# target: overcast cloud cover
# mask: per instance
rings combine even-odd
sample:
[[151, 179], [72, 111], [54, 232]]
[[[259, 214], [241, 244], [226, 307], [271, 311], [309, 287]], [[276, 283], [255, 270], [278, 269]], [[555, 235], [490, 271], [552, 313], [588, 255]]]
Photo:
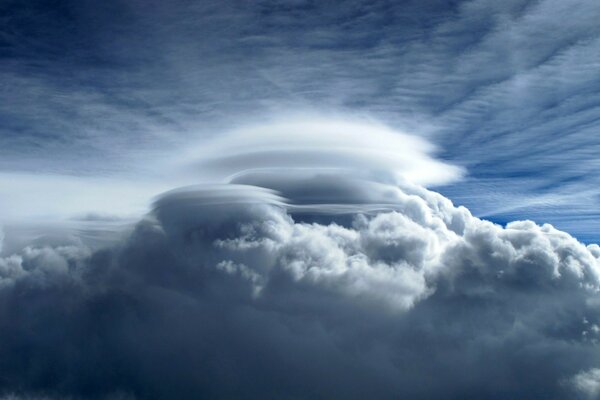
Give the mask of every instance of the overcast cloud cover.
[[600, 3], [594, 0], [486, 1], [179, 1], [5, 0], [0, 7], [0, 399], [600, 399], [600, 296], [599, 197]]

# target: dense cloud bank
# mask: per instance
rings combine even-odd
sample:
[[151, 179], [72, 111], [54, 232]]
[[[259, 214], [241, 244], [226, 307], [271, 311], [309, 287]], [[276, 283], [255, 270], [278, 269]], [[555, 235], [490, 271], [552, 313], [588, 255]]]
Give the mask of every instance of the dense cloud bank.
[[275, 192], [246, 184], [185, 188], [164, 194], [156, 203], [154, 209], [121, 244], [95, 252], [75, 244], [31, 247], [0, 260], [0, 390], [7, 396], [48, 396], [52, 398], [324, 398], [557, 398], [595, 397], [600, 393], [600, 354], [597, 344], [600, 334], [600, 246], [584, 246], [566, 233], [530, 222], [514, 222], [504, 228], [477, 218], [436, 193], [406, 183], [395, 189], [392, 209], [370, 210], [347, 208], [343, 219], [339, 212], [310, 218], [306, 207], [294, 208]]

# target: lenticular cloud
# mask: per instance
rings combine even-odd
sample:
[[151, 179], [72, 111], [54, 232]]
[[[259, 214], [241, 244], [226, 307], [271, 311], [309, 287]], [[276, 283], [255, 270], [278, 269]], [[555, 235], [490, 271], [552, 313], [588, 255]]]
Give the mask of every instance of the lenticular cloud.
[[3, 395], [81, 398], [378, 398], [536, 398], [559, 399], [597, 396], [600, 361], [600, 246], [583, 244], [551, 226], [521, 220], [502, 227], [480, 219], [436, 193], [396, 176], [394, 181], [367, 168], [353, 174], [353, 168], [317, 170], [285, 164], [282, 168], [242, 168], [228, 183], [185, 187], [161, 195], [151, 211], [120, 244], [94, 251], [80, 245], [32, 246], [0, 260], [0, 386]]
[[269, 179], [273, 181], [277, 173], [286, 172], [288, 178], [282, 181], [288, 183], [290, 175], [305, 178], [315, 172], [325, 172], [337, 175], [351, 171], [354, 178], [363, 178], [389, 182], [405, 179], [417, 184], [426, 185], [447, 183], [459, 179], [464, 172], [462, 168], [439, 161], [432, 157], [436, 148], [424, 139], [394, 130], [372, 121], [324, 118], [317, 116], [306, 116], [301, 119], [293, 117], [253, 127], [245, 127], [209, 140], [178, 159], [191, 164], [190, 169], [203, 176], [234, 179], [239, 176], [260, 172], [269, 174]]

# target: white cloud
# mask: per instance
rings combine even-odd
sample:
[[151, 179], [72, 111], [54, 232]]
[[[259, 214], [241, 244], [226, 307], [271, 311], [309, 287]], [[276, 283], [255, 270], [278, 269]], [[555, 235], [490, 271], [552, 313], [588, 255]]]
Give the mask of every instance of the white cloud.
[[583, 371], [574, 376], [570, 381], [574, 388], [584, 396], [591, 399], [597, 398], [600, 394], [600, 369], [596, 368], [592, 368], [591, 370]]
[[334, 171], [338, 174], [345, 170], [353, 176], [394, 182], [401, 178], [421, 185], [444, 184], [460, 179], [464, 172], [461, 168], [433, 159], [435, 147], [422, 138], [398, 131], [371, 120], [339, 116], [329, 117], [313, 113], [297, 114], [286, 117], [280, 116], [275, 120], [255, 125], [249, 125], [201, 142], [196, 146], [187, 146], [186, 155], [177, 154], [177, 162], [184, 165], [189, 164], [196, 176], [202, 179], [221, 180], [245, 175], [252, 172], [292, 174], [297, 173]]

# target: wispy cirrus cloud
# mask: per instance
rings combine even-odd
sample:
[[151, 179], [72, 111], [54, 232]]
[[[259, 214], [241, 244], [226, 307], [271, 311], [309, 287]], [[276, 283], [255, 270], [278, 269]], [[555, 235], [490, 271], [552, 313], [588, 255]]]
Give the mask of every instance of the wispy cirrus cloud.
[[[578, 219], [578, 224], [567, 229], [585, 239], [594, 237], [597, 202], [598, 99], [599, 7], [594, 1], [582, 0], [567, 4], [556, 0], [494, 2], [478, 0], [465, 2], [346, 2], [343, 7], [307, 2], [260, 2], [253, 4], [210, 2], [128, 3], [60, 2], [51, 7], [42, 2], [6, 2], [3, 6], [4, 24], [2, 35], [5, 62], [0, 69], [3, 81], [1, 168], [7, 171], [50, 171], [63, 174], [113, 175], [142, 168], [149, 157], [161, 156], [196, 138], [209, 136], [296, 109], [369, 115], [396, 129], [427, 137], [441, 149], [443, 158], [468, 168], [470, 179], [465, 185], [439, 189], [482, 214], [504, 221], [507, 207], [491, 209], [500, 192], [491, 197], [484, 188], [494, 181], [508, 189], [500, 203], [522, 198], [521, 205], [511, 211], [519, 216], [532, 215], [566, 228], [564, 219]], [[543, 209], [527, 199], [540, 196], [550, 200]], [[589, 193], [581, 198], [567, 195], [573, 191]]]

